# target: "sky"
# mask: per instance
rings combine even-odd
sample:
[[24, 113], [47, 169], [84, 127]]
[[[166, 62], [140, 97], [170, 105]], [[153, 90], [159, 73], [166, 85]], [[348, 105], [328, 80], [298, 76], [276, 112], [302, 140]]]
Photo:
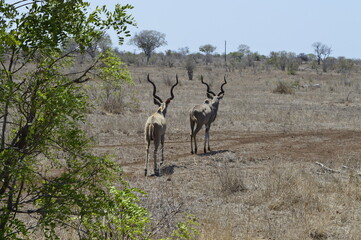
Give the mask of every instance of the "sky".
[[[95, 5], [107, 5], [111, 10], [116, 3], [133, 5], [134, 9], [128, 11], [137, 21], [137, 28], [130, 28], [132, 34], [138, 33], [143, 30], [154, 30], [165, 34], [167, 45], [156, 49], [156, 52], [170, 50], [177, 51], [181, 48], [188, 47], [191, 53], [199, 52], [199, 47], [206, 44], [210, 44], [216, 47], [215, 52], [222, 54], [225, 52], [225, 40], [227, 44], [227, 53], [237, 50], [239, 45], [244, 44], [249, 45], [251, 52], [257, 52], [268, 57], [271, 51], [284, 51], [297, 53], [313, 53], [312, 43], [320, 42], [332, 48], [331, 56], [361, 59], [361, 0], [230, 0], [134, 0], [114, 1], [88, 0]], [[116, 34], [111, 30], [109, 33], [115, 46], [121, 51], [142, 52], [137, 47], [129, 44], [129, 37], [122, 46], [118, 46]]]

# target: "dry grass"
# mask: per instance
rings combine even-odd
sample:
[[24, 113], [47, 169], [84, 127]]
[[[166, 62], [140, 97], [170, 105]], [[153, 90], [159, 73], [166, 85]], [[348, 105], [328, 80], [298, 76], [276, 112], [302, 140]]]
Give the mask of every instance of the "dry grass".
[[232, 153], [227, 153], [224, 160], [222, 159], [218, 159], [214, 160], [218, 163], [214, 164], [215, 171], [214, 169], [215, 174], [214, 181], [217, 184], [214, 190], [216, 194], [217, 194], [223, 197], [228, 195], [237, 193], [243, 191], [247, 189], [244, 183], [242, 174], [236, 166], [231, 166], [230, 162], [234, 162], [237, 160]]
[[[131, 185], [145, 190], [149, 195], [141, 202], [152, 212], [156, 222], [164, 218], [164, 226], [157, 236], [165, 236], [185, 212], [194, 214], [201, 224], [199, 228], [199, 239], [359, 239], [361, 219], [361, 177], [358, 173], [361, 169], [360, 149], [361, 114], [360, 75], [355, 72], [347, 76], [335, 73], [318, 74], [310, 70], [304, 70], [292, 75], [262, 67], [231, 72], [225, 72], [224, 68], [209, 67], [196, 67], [193, 81], [189, 81], [186, 70], [182, 68], [150, 67], [129, 67], [136, 84], [132, 90], [138, 93], [139, 111], [133, 112], [128, 110], [118, 114], [101, 115], [96, 113], [88, 115], [93, 127], [87, 126], [89, 134], [96, 138], [99, 145], [96, 151], [112, 153], [124, 167], [125, 176]], [[169, 95], [169, 88], [177, 73], [181, 84], [174, 89], [175, 98], [168, 107], [165, 150], [167, 174], [159, 178], [143, 178], [145, 148], [143, 130], [146, 118], [156, 110], [149, 86], [145, 80], [148, 72], [158, 87], [158, 95], [165, 100]], [[202, 102], [206, 98], [205, 87], [198, 81], [201, 73], [216, 93], [219, 89], [225, 74], [229, 83], [225, 87], [225, 96], [220, 103], [218, 116], [210, 131], [211, 147], [214, 151], [205, 155], [190, 155], [188, 111], [194, 105]], [[293, 94], [274, 94], [280, 82], [290, 85], [320, 84], [321, 88], [292, 88]], [[329, 172], [314, 163], [318, 160], [330, 168], [340, 170], [338, 174]], [[203, 129], [198, 138], [198, 143], [203, 144]]]
[[286, 94], [294, 94], [295, 91], [294, 90], [290, 85], [284, 82], [280, 82], [282, 81], [278, 82], [277, 86], [276, 87], [273, 91], [273, 93]]

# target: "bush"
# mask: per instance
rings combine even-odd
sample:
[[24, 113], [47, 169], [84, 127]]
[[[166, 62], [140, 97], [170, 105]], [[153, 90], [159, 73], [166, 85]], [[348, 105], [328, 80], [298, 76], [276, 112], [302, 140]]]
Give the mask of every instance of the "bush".
[[185, 64], [185, 67], [187, 71], [188, 77], [189, 80], [193, 80], [193, 73], [196, 67], [196, 63], [195, 62], [192, 58], [188, 58]]
[[289, 61], [287, 65], [287, 70], [288, 74], [293, 75], [295, 75], [299, 68], [299, 65], [296, 59], [293, 59], [289, 60]]
[[279, 81], [276, 87], [273, 91], [273, 93], [286, 94], [294, 94], [294, 89], [288, 84], [284, 82], [280, 81]]

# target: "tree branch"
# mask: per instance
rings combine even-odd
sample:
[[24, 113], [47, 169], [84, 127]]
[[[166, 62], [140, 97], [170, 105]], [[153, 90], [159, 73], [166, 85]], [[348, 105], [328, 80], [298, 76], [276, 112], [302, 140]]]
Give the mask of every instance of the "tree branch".
[[[81, 76], [69, 82], [62, 85], [60, 86], [65, 87], [66, 87], [76, 83], [83, 83], [88, 81], [92, 79], [89, 77], [85, 79], [84, 79], [87, 74], [94, 68], [99, 61], [99, 59], [97, 59], [89, 68], [85, 70]], [[57, 87], [59, 86], [55, 86], [55, 88]]]
[[17, 2], [13, 4], [10, 5], [12, 6], [16, 9], [32, 4], [35, 2], [44, 2], [41, 0], [32, 0], [31, 2], [27, 3], [25, 3], [19, 6], [14, 6], [20, 3], [28, 1], [29, 0], [22, 0]]
[[12, 73], [14, 74], [18, 72], [23, 68], [29, 63], [31, 58], [35, 55], [35, 51], [36, 52], [38, 48], [34, 48], [32, 52], [29, 54], [28, 55], [26, 59], [25, 57], [25, 60], [18, 69], [14, 70]]

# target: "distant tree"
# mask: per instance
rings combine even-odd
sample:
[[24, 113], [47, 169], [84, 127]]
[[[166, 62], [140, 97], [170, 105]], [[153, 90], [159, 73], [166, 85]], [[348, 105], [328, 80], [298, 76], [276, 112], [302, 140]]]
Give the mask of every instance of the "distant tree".
[[227, 55], [231, 57], [231, 59], [235, 59], [236, 61], [240, 61], [240, 56], [239, 52], [231, 52]]
[[281, 51], [280, 53], [279, 51], [278, 60], [278, 65], [281, 70], [284, 71], [286, 70], [287, 63], [288, 57], [288, 55], [286, 51]]
[[164, 65], [165, 65], [171, 68], [172, 66], [173, 68], [176, 62], [177, 56], [178, 58], [179, 53], [176, 52], [171, 50], [166, 50], [165, 52], [165, 56], [164, 54], [159, 54], [161, 55], [161, 59]]
[[307, 57], [309, 61], [315, 61], [317, 58], [315, 54], [311, 53], [307, 54]]
[[100, 51], [100, 52], [105, 53], [107, 53], [105, 52], [112, 48], [112, 41], [110, 37], [110, 35], [105, 33], [105, 34], [102, 35], [102, 36], [97, 43], [98, 47]]
[[212, 54], [216, 49], [216, 47], [210, 44], [207, 44], [199, 47], [199, 51], [205, 53], [207, 55]]
[[216, 47], [210, 44], [207, 44], [199, 47], [199, 51], [205, 53], [206, 57], [206, 64], [210, 63], [212, 61], [211, 56], [211, 55], [216, 49]]
[[98, 38], [94, 38], [87, 48], [86, 51], [93, 59], [95, 59], [99, 53], [104, 53], [109, 49], [112, 47], [112, 42], [110, 37], [109, 34], [104, 33]]
[[184, 56], [189, 54], [190, 50], [189, 52], [189, 47], [182, 47], [184, 48], [179, 48], [178, 51], [180, 54]]
[[285, 51], [276, 52], [272, 51], [270, 54], [270, 56], [268, 62], [273, 65], [277, 68], [283, 71], [287, 70], [286, 69], [287, 61], [287, 52]]
[[134, 45], [139, 48], [143, 51], [147, 58], [147, 62], [148, 64], [149, 60], [155, 49], [165, 45], [167, 45], [167, 43], [165, 39], [165, 34], [152, 30], [143, 30], [142, 32], [136, 33], [132, 39], [130, 39], [129, 44]]
[[331, 53], [332, 51], [331, 47], [326, 46], [328, 45], [323, 44], [320, 42], [316, 42], [312, 44], [314, 51], [317, 57], [317, 64], [320, 65], [322, 60], [323, 63]]
[[289, 52], [287, 55], [287, 66], [286, 66], [288, 74], [293, 75], [295, 75], [299, 68], [299, 65], [297, 57], [295, 53]]
[[262, 61], [260, 60], [264, 57], [257, 52], [255, 52], [251, 54], [252, 56], [253, 61]]
[[299, 66], [296, 58], [296, 54], [291, 52], [281, 51], [279, 52], [271, 52], [268, 61], [268, 63], [273, 65], [278, 69], [285, 71], [287, 70], [289, 74], [294, 75], [298, 69]]
[[337, 59], [337, 63], [336, 68], [338, 73], [346, 74], [346, 75], [351, 73], [352, 68], [354, 67], [355, 63], [354, 61], [350, 59], [346, 59], [345, 57], [340, 57]]
[[240, 53], [239, 58], [241, 59], [245, 56], [249, 55], [251, 53], [250, 48], [249, 46], [245, 44], [241, 44], [240, 46], [239, 44], [238, 51]]
[[297, 58], [304, 62], [310, 61], [309, 60], [308, 54], [307, 56], [305, 53], [301, 53], [297, 55]]

